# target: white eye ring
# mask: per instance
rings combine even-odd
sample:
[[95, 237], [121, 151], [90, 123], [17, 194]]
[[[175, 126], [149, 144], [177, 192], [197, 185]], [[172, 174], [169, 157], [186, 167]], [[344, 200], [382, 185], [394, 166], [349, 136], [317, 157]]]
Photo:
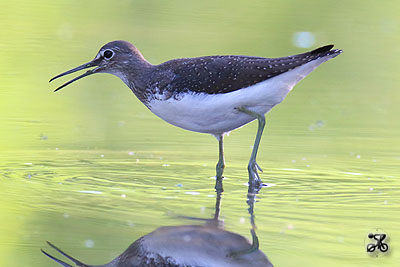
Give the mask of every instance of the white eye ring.
[[104, 59], [108, 60], [112, 58], [114, 55], [115, 54], [114, 51], [113, 51], [109, 49], [105, 50], [102, 54]]

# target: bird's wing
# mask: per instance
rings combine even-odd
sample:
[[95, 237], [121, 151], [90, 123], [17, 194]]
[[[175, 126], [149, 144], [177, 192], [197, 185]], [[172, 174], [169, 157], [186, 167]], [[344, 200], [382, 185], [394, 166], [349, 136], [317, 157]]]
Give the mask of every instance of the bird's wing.
[[[286, 57], [276, 58], [267, 58], [244, 56], [213, 56], [193, 58], [177, 59], [166, 62], [158, 66], [159, 82], [157, 86], [161, 92], [165, 90], [171, 93], [190, 91], [197, 93], [204, 93], [211, 94], [226, 93], [250, 86], [279, 75], [309, 62], [318, 58], [340, 53], [340, 50], [331, 50], [334, 45], [328, 45], [305, 53]], [[170, 74], [168, 79], [164, 79], [166, 71]]]

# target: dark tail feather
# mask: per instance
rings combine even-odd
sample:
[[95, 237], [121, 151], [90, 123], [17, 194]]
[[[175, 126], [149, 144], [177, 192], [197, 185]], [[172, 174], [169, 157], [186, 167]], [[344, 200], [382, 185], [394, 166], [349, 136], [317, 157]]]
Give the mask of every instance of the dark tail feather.
[[324, 53], [330, 51], [334, 46], [332, 43], [331, 45], [327, 45], [322, 47], [320, 47], [316, 49], [311, 51], [310, 53], [313, 54]]
[[309, 52], [311, 55], [316, 56], [326, 56], [334, 54], [338, 55], [344, 51], [338, 49], [330, 50], [335, 46], [332, 44], [330, 45], [323, 46]]
[[[71, 256], [70, 256], [54, 245], [48, 241], [46, 242], [54, 249], [67, 258], [73, 262], [78, 266], [85, 267], [90, 267], [90, 265], [87, 265], [74, 258]], [[68, 267], [72, 267], [72, 266], [54, 257], [42, 250], [41, 250], [45, 255], [62, 265]]]

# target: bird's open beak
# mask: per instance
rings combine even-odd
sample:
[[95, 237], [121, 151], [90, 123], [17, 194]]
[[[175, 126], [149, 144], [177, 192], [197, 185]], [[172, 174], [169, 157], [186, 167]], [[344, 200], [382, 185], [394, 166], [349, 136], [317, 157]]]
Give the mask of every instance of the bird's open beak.
[[[66, 75], [85, 69], [92, 67], [99, 66], [101, 59], [99, 58], [95, 58], [95, 59], [89, 62], [77, 67], [60, 74], [52, 78], [51, 78], [49, 82], [51, 82], [54, 80]], [[81, 75], [67, 82], [60, 86], [56, 89], [53, 91], [55, 92], [78, 80], [82, 78], [98, 72], [102, 69], [99, 67], [92, 69], [87, 71]]]

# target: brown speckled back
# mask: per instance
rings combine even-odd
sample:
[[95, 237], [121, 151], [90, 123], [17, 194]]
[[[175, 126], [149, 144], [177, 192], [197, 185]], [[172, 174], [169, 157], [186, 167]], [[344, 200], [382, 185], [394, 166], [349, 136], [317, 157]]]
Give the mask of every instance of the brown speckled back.
[[331, 50], [334, 45], [328, 45], [303, 54], [279, 58], [267, 58], [244, 56], [212, 56], [193, 58], [175, 59], [156, 66], [151, 76], [151, 80], [148, 86], [152, 89], [157, 88], [161, 94], [166, 91], [172, 93], [191, 91], [197, 93], [204, 93], [211, 94], [226, 93], [250, 86], [281, 74], [307, 63], [318, 58], [340, 52], [339, 50]]

